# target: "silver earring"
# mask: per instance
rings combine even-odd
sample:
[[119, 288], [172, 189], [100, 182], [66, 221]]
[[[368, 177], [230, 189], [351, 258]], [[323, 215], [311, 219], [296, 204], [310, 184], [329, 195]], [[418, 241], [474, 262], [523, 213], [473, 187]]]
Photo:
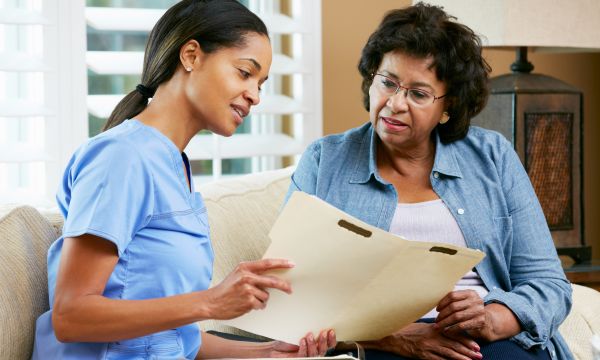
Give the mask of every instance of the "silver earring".
[[439, 122], [440, 124], [444, 124], [448, 122], [450, 118], [448, 113], [447, 112], [443, 112], [442, 117]]

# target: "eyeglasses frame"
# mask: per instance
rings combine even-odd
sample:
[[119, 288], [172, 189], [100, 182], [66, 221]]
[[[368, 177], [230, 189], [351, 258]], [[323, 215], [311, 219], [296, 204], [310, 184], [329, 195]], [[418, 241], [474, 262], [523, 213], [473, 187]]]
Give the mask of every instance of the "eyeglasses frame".
[[372, 83], [375, 76], [379, 75], [390, 81], [395, 84], [396, 84], [396, 90], [395, 90], [393, 95], [391, 93], [390, 97], [396, 95], [399, 93], [400, 89], [405, 90], [405, 95], [407, 98], [408, 94], [408, 90], [417, 90], [425, 93], [432, 96], [433, 98], [432, 102], [427, 104], [421, 105], [422, 106], [427, 106], [433, 104], [437, 100], [445, 97], [449, 94], [447, 93], [441, 96], [437, 97], [435, 95], [428, 91], [422, 89], [412, 88], [407, 87], [402, 85], [396, 80], [388, 76], [381, 73], [376, 73], [372, 74]]

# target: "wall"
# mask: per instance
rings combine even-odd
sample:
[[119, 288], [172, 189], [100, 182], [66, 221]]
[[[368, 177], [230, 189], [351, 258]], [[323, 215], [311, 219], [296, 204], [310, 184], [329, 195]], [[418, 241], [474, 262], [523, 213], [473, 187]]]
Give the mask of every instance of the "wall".
[[[368, 115], [362, 106], [360, 86], [361, 80], [357, 70], [357, 66], [361, 50], [370, 34], [376, 27], [387, 10], [410, 5], [411, 0], [384, 0], [368, 1], [323, 0], [322, 5], [323, 29], [323, 58], [324, 134], [336, 133], [359, 125], [368, 120]], [[600, 216], [600, 189], [594, 180], [600, 175], [600, 141], [596, 140], [600, 135], [600, 53], [590, 54], [554, 54], [530, 53], [530, 60], [535, 66], [534, 71], [555, 77], [580, 88], [584, 94], [584, 207], [585, 237], [593, 247], [594, 258], [600, 258], [600, 221], [595, 220]], [[513, 51], [497, 50], [487, 50], [483, 53], [493, 69], [492, 76], [508, 72], [509, 66], [515, 58]]]

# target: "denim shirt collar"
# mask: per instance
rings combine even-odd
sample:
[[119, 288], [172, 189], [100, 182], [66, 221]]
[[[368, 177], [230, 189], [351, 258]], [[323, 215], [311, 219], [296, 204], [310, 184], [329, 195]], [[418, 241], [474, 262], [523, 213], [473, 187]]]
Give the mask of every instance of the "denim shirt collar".
[[[357, 183], [362, 184], [366, 183], [373, 177], [382, 184], [389, 184], [380, 175], [378, 171], [376, 158], [377, 150], [377, 135], [370, 123], [365, 126], [368, 128], [363, 139], [369, 141], [362, 141], [360, 151], [355, 164], [355, 168], [349, 183]], [[447, 144], [442, 143], [438, 133], [435, 131], [436, 145], [436, 152], [432, 171], [448, 176], [461, 178], [462, 174], [456, 158], [456, 154], [451, 143]]]
[[436, 140], [436, 152], [432, 171], [451, 177], [462, 178], [462, 173], [458, 164], [456, 151], [452, 143], [444, 144], [441, 140], [438, 132], [436, 130], [435, 134]]

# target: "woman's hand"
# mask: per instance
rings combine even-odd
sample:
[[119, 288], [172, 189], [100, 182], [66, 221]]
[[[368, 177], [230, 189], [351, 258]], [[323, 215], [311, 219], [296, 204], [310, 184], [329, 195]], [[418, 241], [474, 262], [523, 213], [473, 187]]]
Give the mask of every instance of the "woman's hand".
[[474, 290], [452, 291], [440, 301], [436, 309], [439, 313], [436, 321], [435, 328], [440, 330], [447, 336], [454, 338], [456, 336], [465, 335], [487, 341], [494, 341], [511, 337], [520, 332], [520, 324], [515, 316], [510, 309], [503, 305], [494, 303], [484, 306], [483, 300]]
[[240, 263], [221, 283], [214, 287], [207, 290], [206, 295], [210, 297], [206, 303], [209, 308], [208, 313], [208, 318], [221, 320], [226, 319], [231, 319], [242, 315], [252, 310], [260, 309], [264, 309], [269, 297], [268, 288], [278, 289], [289, 294], [292, 290], [289, 283], [277, 277], [268, 275], [260, 275], [265, 271], [277, 269], [287, 269], [295, 266], [291, 261], [280, 259], [264, 259], [262, 260]]
[[294, 345], [279, 341], [265, 342], [254, 342], [230, 340], [205, 332], [201, 332], [202, 340], [202, 346], [195, 359], [241, 358], [272, 358], [309, 357], [324, 356], [327, 350], [336, 346], [336, 338], [334, 330], [323, 330], [316, 339], [311, 332], [300, 340], [299, 345]]
[[294, 345], [279, 341], [272, 342], [270, 351], [267, 357], [285, 358], [288, 357], [315, 357], [324, 356], [328, 349], [335, 347], [337, 342], [334, 330], [323, 330], [316, 339], [310, 332], [300, 340], [299, 345]]
[[440, 330], [449, 335], [454, 336], [457, 334], [465, 333], [473, 337], [490, 340], [491, 330], [491, 324], [484, 308], [484, 304], [483, 300], [475, 290], [461, 290], [451, 292], [441, 299], [436, 309], [439, 313], [436, 319], [435, 328]]
[[482, 359], [479, 346], [475, 341], [466, 336], [456, 336], [452, 338], [445, 336], [442, 332], [435, 330], [433, 324], [421, 323], [413, 323], [400, 330], [392, 335], [378, 341], [361, 343], [368, 348], [374, 348], [398, 354], [406, 357], [428, 359], [455, 359], [459, 360]]

